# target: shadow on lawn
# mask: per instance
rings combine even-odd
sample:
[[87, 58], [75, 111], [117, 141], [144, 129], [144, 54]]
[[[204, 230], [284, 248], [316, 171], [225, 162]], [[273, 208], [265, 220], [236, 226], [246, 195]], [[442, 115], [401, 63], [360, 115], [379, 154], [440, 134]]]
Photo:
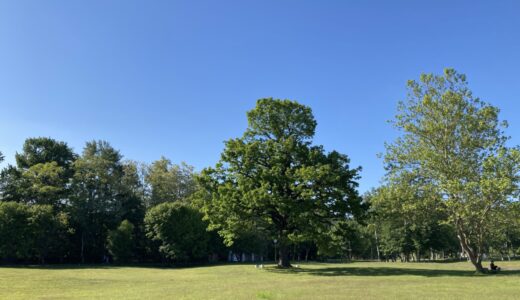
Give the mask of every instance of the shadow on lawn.
[[205, 263], [199, 264], [185, 264], [181, 265], [156, 263], [147, 263], [123, 264], [112, 263], [108, 264], [46, 264], [42, 265], [32, 264], [0, 264], [0, 268], [36, 269], [52, 270], [97, 269], [110, 269], [135, 268], [151, 269], [164, 270], [205, 268], [209, 268], [223, 266], [233, 266], [248, 265], [255, 266], [255, 264], [249, 263], [213, 263], [209, 264]]
[[[324, 267], [322, 268], [293, 268], [289, 269], [271, 268], [267, 269], [269, 272], [281, 274], [306, 274], [318, 276], [399, 276], [405, 275], [431, 277], [441, 277], [445, 276], [456, 277], [461, 277], [482, 276], [476, 274], [475, 271], [469, 270], [424, 269], [404, 268], [372, 267], [365, 268], [353, 267]], [[496, 274], [487, 274], [490, 276], [520, 276], [520, 270], [503, 270]]]

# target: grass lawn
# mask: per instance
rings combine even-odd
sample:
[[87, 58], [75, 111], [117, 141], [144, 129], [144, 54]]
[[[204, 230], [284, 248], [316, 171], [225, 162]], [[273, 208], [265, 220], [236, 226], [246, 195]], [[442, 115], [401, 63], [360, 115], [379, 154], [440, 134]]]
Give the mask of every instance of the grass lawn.
[[0, 267], [0, 299], [147, 299], [397, 299], [520, 299], [520, 261], [516, 262], [497, 262], [504, 269], [501, 273], [494, 275], [475, 275], [471, 265], [465, 262], [449, 263], [393, 263], [359, 262], [347, 264], [322, 264], [318, 263], [302, 264], [299, 269], [282, 270], [269, 266], [263, 269], [257, 269], [252, 265], [224, 265], [178, 269], [172, 268], [92, 266], [84, 267], [61, 266], [51, 267]]

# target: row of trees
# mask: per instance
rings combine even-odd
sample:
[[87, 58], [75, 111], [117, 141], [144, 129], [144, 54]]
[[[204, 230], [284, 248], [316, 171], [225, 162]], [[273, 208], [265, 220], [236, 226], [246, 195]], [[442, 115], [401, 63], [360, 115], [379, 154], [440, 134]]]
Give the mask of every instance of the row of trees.
[[[7, 261], [39, 259], [42, 263], [48, 258], [54, 261], [100, 262], [110, 254], [116, 259], [123, 260], [134, 258], [144, 259], [158, 254], [159, 248], [147, 242], [146, 235], [154, 240], [152, 230], [146, 231], [145, 214], [153, 215], [152, 207], [157, 210], [162, 202], [177, 202], [187, 205], [196, 188], [193, 168], [187, 165], [174, 165], [164, 157], [148, 166], [131, 161], [123, 161], [120, 153], [104, 141], [93, 141], [87, 143], [81, 155], [77, 155], [65, 143], [48, 138], [32, 138], [26, 140], [22, 151], [16, 154], [16, 166], [10, 165], [3, 169], [0, 175], [1, 204], [0, 209], [0, 238], [2, 242], [0, 257]], [[150, 217], [149, 224], [152, 228], [155, 221]]]
[[16, 154], [16, 165], [6, 167], [0, 174], [0, 257], [7, 261], [21, 260], [98, 262], [109, 257], [119, 261], [173, 261], [179, 263], [201, 262], [226, 257], [229, 250], [267, 255], [278, 248], [279, 267], [290, 267], [290, 259], [326, 257], [416, 260], [467, 257], [481, 272], [484, 255], [515, 256], [520, 246], [520, 211], [519, 207], [520, 149], [507, 146], [508, 137], [504, 133], [507, 123], [499, 121], [499, 109], [473, 96], [463, 75], [448, 68], [443, 75], [422, 74], [419, 81], [409, 81], [408, 100], [399, 103], [397, 116], [392, 124], [403, 133], [395, 142], [388, 144], [384, 158], [387, 172], [383, 185], [361, 197], [357, 191], [360, 168], [351, 168], [349, 157], [336, 151], [326, 152], [323, 146], [312, 143], [317, 123], [310, 108], [290, 100], [261, 99], [248, 114], [248, 126], [242, 137], [227, 140], [219, 163], [196, 174], [187, 164], [175, 165], [163, 158], [149, 165], [124, 160], [119, 152], [103, 141], [88, 142], [81, 155], [74, 153], [65, 143], [46, 138], [27, 139], [21, 152]]

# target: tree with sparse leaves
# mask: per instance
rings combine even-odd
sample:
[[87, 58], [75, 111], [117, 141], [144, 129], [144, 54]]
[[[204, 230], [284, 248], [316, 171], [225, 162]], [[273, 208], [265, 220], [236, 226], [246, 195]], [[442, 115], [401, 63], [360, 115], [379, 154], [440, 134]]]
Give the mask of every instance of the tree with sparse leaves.
[[399, 103], [398, 113], [393, 124], [403, 133], [394, 143], [387, 145], [385, 160], [389, 178], [399, 177], [406, 173], [414, 174], [425, 183], [434, 187], [442, 200], [442, 209], [446, 211], [450, 222], [455, 228], [461, 247], [478, 272], [483, 272], [482, 259], [497, 220], [502, 210], [507, 210], [513, 199], [518, 196], [518, 185], [520, 178], [520, 152], [518, 148], [510, 148], [506, 146], [507, 137], [502, 130], [508, 125], [498, 120], [499, 109], [473, 96], [467, 84], [466, 77], [452, 69], [446, 69], [443, 75], [422, 74], [419, 81], [408, 81], [408, 99]]

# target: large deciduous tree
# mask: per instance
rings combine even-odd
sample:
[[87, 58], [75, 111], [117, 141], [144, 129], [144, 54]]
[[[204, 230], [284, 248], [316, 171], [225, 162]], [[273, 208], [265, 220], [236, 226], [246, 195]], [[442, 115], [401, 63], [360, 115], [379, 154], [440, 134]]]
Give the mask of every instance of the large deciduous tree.
[[348, 157], [335, 151], [326, 154], [322, 146], [312, 145], [312, 139], [315, 133], [316, 123], [310, 108], [293, 101], [269, 99], [260, 99], [255, 108], [247, 113], [248, 127], [242, 137], [227, 141], [219, 163], [213, 168], [208, 168], [203, 171], [199, 179], [206, 192], [203, 209], [212, 229], [217, 229], [229, 246], [238, 238], [243, 228], [255, 228], [278, 242], [280, 258], [278, 265], [282, 267], [290, 267], [289, 254], [290, 243], [304, 236], [325, 234], [336, 224], [345, 220], [360, 209], [360, 199], [356, 189], [359, 169], [350, 169]]
[[443, 208], [448, 214], [449, 220], [456, 230], [461, 247], [475, 267], [477, 271], [483, 271], [482, 262], [483, 253], [500, 211], [506, 209], [518, 193], [518, 186], [520, 166], [520, 150], [506, 147], [507, 138], [502, 130], [508, 125], [498, 120], [499, 109], [474, 97], [468, 87], [465, 76], [452, 69], [446, 69], [443, 75], [422, 74], [419, 81], [408, 81], [409, 92], [407, 101], [400, 102], [394, 124], [403, 134], [392, 144], [387, 145], [386, 161], [389, 177], [393, 178], [412, 173], [429, 185], [435, 187], [442, 200]]

